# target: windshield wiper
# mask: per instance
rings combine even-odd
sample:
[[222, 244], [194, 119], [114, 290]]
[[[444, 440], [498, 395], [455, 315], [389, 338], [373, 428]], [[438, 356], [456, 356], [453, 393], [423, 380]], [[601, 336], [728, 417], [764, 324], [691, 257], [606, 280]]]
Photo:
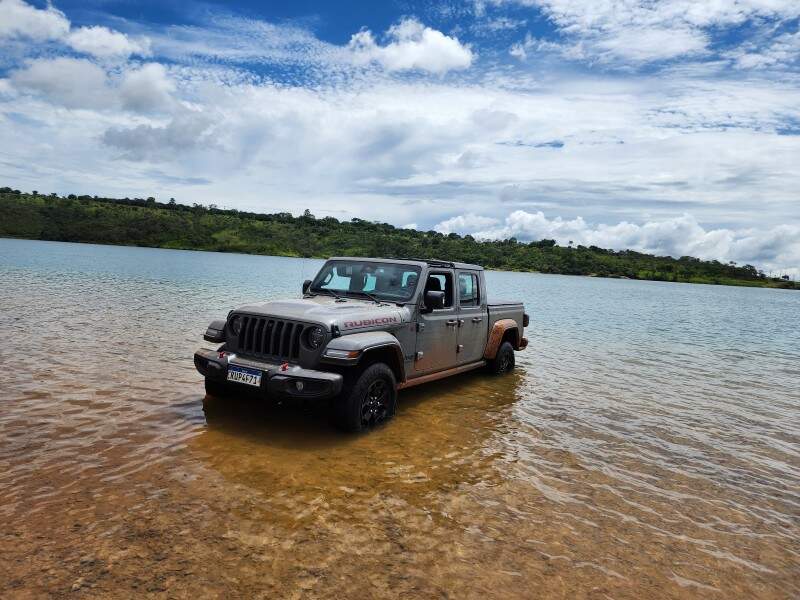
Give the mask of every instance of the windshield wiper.
[[352, 290], [351, 293], [360, 294], [367, 297], [376, 303], [380, 304], [384, 302], [373, 295], [365, 291]]
[[320, 289], [311, 292], [312, 295], [318, 295], [321, 293], [332, 296], [337, 300], [344, 300], [344, 298], [337, 294], [332, 290], [326, 289]]

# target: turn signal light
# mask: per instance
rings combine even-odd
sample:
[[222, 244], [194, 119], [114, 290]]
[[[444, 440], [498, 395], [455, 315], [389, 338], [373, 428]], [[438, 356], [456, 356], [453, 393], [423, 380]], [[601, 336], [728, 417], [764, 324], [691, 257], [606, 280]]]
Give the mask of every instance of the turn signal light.
[[324, 356], [331, 358], [356, 358], [360, 355], [360, 351], [358, 350], [351, 351], [335, 349], [328, 349], [324, 352]]

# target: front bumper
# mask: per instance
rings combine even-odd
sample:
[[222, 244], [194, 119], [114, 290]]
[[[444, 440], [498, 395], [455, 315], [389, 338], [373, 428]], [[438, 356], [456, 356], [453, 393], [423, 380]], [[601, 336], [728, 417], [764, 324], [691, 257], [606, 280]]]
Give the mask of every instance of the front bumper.
[[[284, 368], [281, 364], [261, 361], [243, 357], [230, 353], [201, 348], [195, 352], [194, 361], [196, 368], [200, 374], [209, 379], [227, 383], [236, 388], [253, 391], [262, 395], [283, 398], [296, 398], [325, 399], [334, 397], [341, 392], [343, 381], [342, 374], [305, 369], [295, 365], [290, 365]], [[257, 387], [227, 381], [228, 363], [262, 371], [261, 386]]]

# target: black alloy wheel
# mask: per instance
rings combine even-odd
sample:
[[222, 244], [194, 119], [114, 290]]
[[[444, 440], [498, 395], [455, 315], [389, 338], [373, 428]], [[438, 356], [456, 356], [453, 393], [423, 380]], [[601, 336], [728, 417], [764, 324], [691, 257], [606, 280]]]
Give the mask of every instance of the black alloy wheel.
[[346, 380], [345, 387], [339, 397], [332, 401], [332, 416], [335, 424], [342, 430], [353, 432], [359, 432], [371, 429], [391, 419], [395, 415], [397, 394], [395, 374], [386, 363], [376, 362], [363, 368], [360, 373], [353, 373], [349, 382]]
[[361, 419], [361, 423], [362, 429], [369, 429], [386, 420], [389, 413], [390, 405], [390, 396], [386, 380], [378, 379], [371, 383], [362, 402]]
[[488, 368], [490, 372], [499, 375], [513, 371], [515, 367], [515, 356], [514, 349], [510, 342], [504, 341], [498, 350], [495, 358], [489, 361]]

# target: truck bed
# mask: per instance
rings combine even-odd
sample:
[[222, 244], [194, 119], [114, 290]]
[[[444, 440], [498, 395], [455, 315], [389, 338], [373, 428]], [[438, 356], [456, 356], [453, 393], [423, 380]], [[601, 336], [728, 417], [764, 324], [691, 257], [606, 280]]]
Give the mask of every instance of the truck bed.
[[503, 319], [512, 319], [517, 322], [518, 328], [521, 335], [524, 328], [524, 308], [523, 303], [519, 302], [505, 301], [501, 300], [499, 301], [492, 301], [487, 304], [488, 316], [488, 328], [490, 332], [496, 322]]

